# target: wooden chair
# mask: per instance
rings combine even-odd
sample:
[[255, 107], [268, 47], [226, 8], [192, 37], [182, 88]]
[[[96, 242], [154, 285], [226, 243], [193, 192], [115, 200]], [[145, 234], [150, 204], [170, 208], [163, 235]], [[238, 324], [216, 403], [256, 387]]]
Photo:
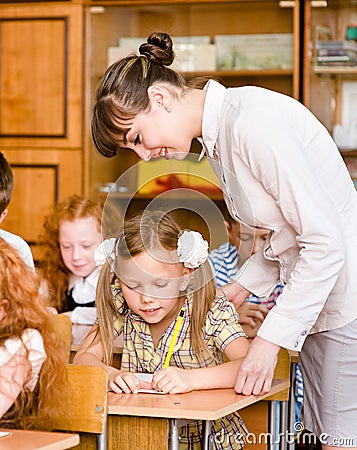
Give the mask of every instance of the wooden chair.
[[54, 429], [62, 431], [69, 431], [96, 434], [97, 450], [103, 450], [107, 449], [107, 397], [108, 377], [106, 372], [102, 367], [92, 366], [83, 366], [68, 364], [67, 369], [68, 378], [70, 386], [70, 398], [68, 414], [58, 417], [54, 422]]
[[58, 336], [63, 342], [64, 349], [67, 356], [67, 362], [70, 362], [71, 343], [72, 325], [71, 320], [69, 316], [64, 314], [57, 314], [53, 316], [53, 324], [55, 332]]

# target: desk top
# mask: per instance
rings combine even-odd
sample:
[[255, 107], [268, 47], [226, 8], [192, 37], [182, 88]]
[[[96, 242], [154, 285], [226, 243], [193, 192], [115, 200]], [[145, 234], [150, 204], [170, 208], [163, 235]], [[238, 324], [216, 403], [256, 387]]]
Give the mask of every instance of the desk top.
[[169, 394], [163, 395], [138, 393], [140, 394], [119, 394], [109, 393], [108, 398], [108, 415], [125, 415], [143, 417], [147, 417], [204, 420], [215, 420], [225, 416], [237, 410], [242, 409], [265, 398], [277, 393], [289, 387], [289, 380], [280, 380], [274, 379], [270, 392], [260, 396], [251, 395], [247, 396], [236, 394], [233, 388], [195, 391], [183, 394]]
[[0, 429], [0, 432], [10, 432], [10, 434], [6, 436], [0, 437], [0, 450], [62, 450], [74, 447], [79, 444], [79, 435], [66, 433], [23, 430], [10, 430]]

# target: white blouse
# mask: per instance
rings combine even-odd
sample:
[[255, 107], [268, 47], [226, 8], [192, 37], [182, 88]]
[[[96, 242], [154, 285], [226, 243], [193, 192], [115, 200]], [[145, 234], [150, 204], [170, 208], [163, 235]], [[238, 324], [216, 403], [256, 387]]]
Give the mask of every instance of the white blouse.
[[203, 120], [202, 156], [206, 154], [221, 183], [227, 205], [232, 216], [246, 224], [273, 230], [263, 249], [247, 260], [235, 280], [258, 296], [266, 295], [280, 278], [285, 284], [285, 288], [259, 330], [258, 335], [275, 344], [300, 351], [306, 336], [311, 333], [338, 328], [350, 322], [357, 317], [357, 279], [356, 275], [357, 257], [357, 194], [345, 165], [329, 133], [302, 104], [288, 96], [261, 88], [250, 86], [227, 89], [213, 80], [208, 83]]
[[31, 375], [30, 379], [24, 387], [29, 391], [33, 391], [37, 383], [42, 365], [46, 358], [42, 337], [38, 330], [32, 329], [26, 329], [22, 335], [22, 340], [18, 337], [9, 338], [4, 344], [0, 346], [0, 371], [2, 366], [4, 365], [15, 355], [25, 356], [28, 351], [28, 355], [27, 357], [31, 365]]
[[95, 301], [96, 295], [96, 288], [101, 268], [102, 267], [97, 267], [92, 273], [85, 278], [76, 276], [72, 274], [70, 277], [68, 291], [72, 290], [72, 296], [75, 302], [79, 304], [83, 304], [83, 306], [77, 306], [70, 314], [72, 323], [79, 324], [91, 325], [95, 322], [97, 314], [95, 307], [89, 307], [84, 305]]

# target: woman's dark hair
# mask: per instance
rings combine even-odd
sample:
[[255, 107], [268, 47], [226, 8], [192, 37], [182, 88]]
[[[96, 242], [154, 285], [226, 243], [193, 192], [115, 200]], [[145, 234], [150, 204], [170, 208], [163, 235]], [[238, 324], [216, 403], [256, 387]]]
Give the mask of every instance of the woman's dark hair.
[[97, 89], [95, 105], [93, 111], [91, 128], [93, 141], [99, 152], [107, 157], [115, 157], [123, 136], [130, 128], [133, 119], [138, 113], [149, 110], [148, 88], [155, 83], [166, 83], [171, 92], [175, 96], [187, 86], [185, 80], [179, 73], [168, 67], [173, 63], [175, 57], [172, 39], [167, 33], [155, 32], [148, 37], [147, 42], [140, 45], [139, 50], [139, 55], [130, 55], [112, 64], [107, 70], [100, 81]]

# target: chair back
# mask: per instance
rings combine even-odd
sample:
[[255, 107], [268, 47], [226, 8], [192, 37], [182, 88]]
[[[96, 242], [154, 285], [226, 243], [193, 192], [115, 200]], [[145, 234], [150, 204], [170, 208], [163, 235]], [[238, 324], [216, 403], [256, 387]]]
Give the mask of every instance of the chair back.
[[107, 411], [107, 393], [108, 377], [106, 372], [102, 367], [94, 366], [83, 366], [68, 364], [67, 369], [68, 378], [70, 389], [69, 395], [70, 395], [69, 409], [68, 414], [56, 418], [54, 422], [54, 428], [58, 430], [101, 434], [106, 433]]
[[57, 314], [53, 316], [53, 324], [55, 332], [58, 338], [62, 340], [66, 356], [66, 362], [70, 362], [71, 343], [72, 325], [71, 320], [69, 316], [65, 314]]
[[[275, 368], [274, 375], [273, 379], [290, 379], [291, 359], [289, 352], [285, 348], [281, 348], [278, 354], [277, 364]], [[287, 401], [289, 400], [289, 392], [290, 388], [286, 388], [286, 389], [282, 391], [267, 398], [266, 400]]]

